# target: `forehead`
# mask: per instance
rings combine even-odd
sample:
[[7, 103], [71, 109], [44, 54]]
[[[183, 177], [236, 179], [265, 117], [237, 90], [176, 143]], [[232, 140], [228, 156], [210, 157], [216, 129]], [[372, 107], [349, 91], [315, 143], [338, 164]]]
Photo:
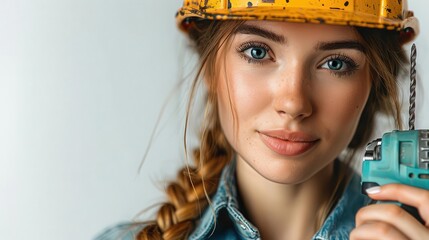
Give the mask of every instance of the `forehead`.
[[254, 26], [260, 29], [269, 31], [286, 38], [299, 37], [311, 38], [315, 40], [322, 41], [350, 40], [354, 40], [358, 41], [360, 39], [358, 34], [354, 27], [349, 26], [321, 24], [305, 23], [297, 23], [274, 21], [247, 21], [242, 25], [249, 26]]

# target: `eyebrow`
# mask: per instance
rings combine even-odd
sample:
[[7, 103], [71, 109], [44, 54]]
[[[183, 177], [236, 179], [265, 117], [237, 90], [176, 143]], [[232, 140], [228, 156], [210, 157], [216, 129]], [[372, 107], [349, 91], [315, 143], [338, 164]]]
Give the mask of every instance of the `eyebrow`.
[[249, 34], [256, 35], [269, 39], [273, 41], [281, 44], [285, 44], [286, 42], [286, 40], [284, 36], [280, 35], [268, 30], [260, 28], [259, 27], [245, 24], [239, 26], [234, 33], [236, 34], [238, 33], [245, 34]]
[[360, 51], [364, 53], [366, 52], [364, 47], [360, 42], [351, 40], [350, 41], [346, 40], [346, 41], [324, 42], [320, 42], [316, 45], [315, 49], [318, 50], [322, 50], [326, 51], [328, 50], [347, 49], [354, 49]]
[[[284, 36], [262, 28], [256, 26], [245, 24], [243, 24], [235, 30], [234, 34], [240, 33], [241, 34], [250, 34], [260, 36], [281, 44], [285, 44], [286, 40]], [[358, 50], [365, 53], [365, 48], [360, 42], [352, 40], [346, 40], [344, 41], [324, 42], [320, 42], [316, 45], [315, 50], [321, 50], [325, 51], [329, 50], [346, 49], [353, 49]]]

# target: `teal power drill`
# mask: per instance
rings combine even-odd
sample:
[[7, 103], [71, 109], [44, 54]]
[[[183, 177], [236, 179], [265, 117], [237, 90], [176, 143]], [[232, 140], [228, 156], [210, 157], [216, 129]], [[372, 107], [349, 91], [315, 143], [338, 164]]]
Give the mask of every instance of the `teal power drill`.
[[[374, 186], [378, 186], [393, 183], [399, 183], [429, 190], [429, 130], [414, 130], [415, 111], [416, 63], [416, 49], [414, 44], [411, 51], [411, 66], [410, 79], [411, 81], [409, 130], [405, 131], [396, 131], [385, 133], [382, 138], [374, 140], [367, 145], [363, 159], [362, 168], [362, 193], [366, 195], [366, 189]], [[393, 203], [399, 205], [421, 222], [423, 221], [414, 207], [399, 203]]]

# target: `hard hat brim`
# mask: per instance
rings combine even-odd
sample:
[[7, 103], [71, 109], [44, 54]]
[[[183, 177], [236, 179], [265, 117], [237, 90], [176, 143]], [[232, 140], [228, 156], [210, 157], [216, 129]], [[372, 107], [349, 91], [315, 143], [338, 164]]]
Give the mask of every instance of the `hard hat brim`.
[[374, 28], [399, 31], [404, 29], [404, 21], [401, 19], [390, 19], [362, 13], [319, 9], [285, 8], [274, 9], [271, 7], [264, 8], [260, 7], [252, 9], [247, 8], [237, 9], [211, 9], [211, 11], [202, 11], [194, 8], [184, 7], [178, 11], [176, 19], [178, 25], [181, 30], [186, 31], [186, 30], [183, 24], [186, 19], [196, 19], [194, 18], [213, 20], [267, 20], [306, 23], [316, 23], [338, 25], [344, 25], [361, 27]]

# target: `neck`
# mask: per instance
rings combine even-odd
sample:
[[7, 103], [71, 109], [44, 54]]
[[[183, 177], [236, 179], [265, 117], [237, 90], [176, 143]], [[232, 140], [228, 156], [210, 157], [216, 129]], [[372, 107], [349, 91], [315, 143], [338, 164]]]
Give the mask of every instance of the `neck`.
[[263, 177], [244, 161], [238, 158], [237, 165], [237, 178], [238, 188], [240, 195], [243, 200], [243, 205], [245, 212], [252, 223], [259, 229], [262, 239], [272, 240], [283, 239], [309, 239], [315, 234], [317, 226], [317, 219], [320, 209], [326, 205], [327, 200], [330, 196], [329, 194], [332, 190], [332, 179], [334, 170], [334, 166], [333, 162], [319, 171], [315, 175], [304, 181], [296, 184], [284, 184], [271, 181]]

